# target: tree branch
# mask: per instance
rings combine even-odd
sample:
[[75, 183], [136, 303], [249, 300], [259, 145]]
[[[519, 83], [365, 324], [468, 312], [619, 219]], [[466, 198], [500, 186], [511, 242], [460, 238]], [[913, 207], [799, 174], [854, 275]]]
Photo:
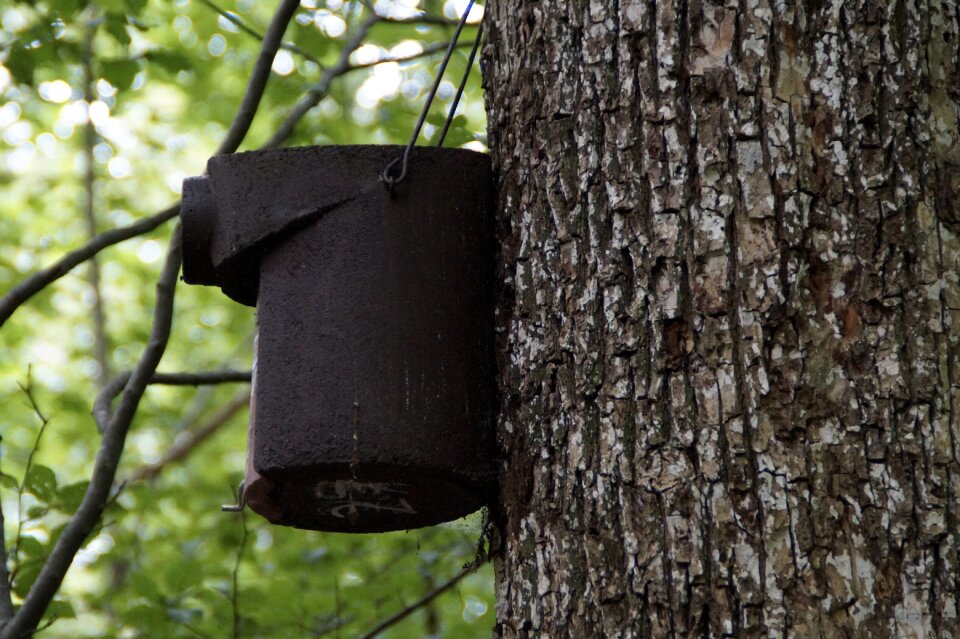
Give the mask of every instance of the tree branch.
[[43, 413], [33, 394], [31, 376], [28, 368], [27, 385], [17, 384], [25, 395], [31, 408], [40, 421], [41, 425], [28, 456], [24, 472], [24, 479], [17, 484], [17, 529], [14, 547], [10, 558], [6, 551], [5, 522], [1, 507], [0, 509], [0, 627], [8, 622], [14, 615], [14, 610], [11, 593], [13, 577], [9, 569], [8, 560], [17, 561], [20, 547], [23, 524], [23, 494], [27, 477], [50, 419]]
[[167, 452], [158, 461], [140, 467], [127, 479], [126, 483], [151, 480], [161, 473], [166, 466], [181, 461], [187, 457], [204, 442], [216, 433], [236, 415], [249, 405], [250, 395], [249, 390], [243, 390], [234, 395], [230, 400], [205, 422], [197, 428], [188, 432], [184, 438], [173, 444]]
[[[198, 0], [203, 4], [214, 11], [228, 21], [233, 24], [241, 31], [263, 42], [265, 36], [249, 26], [234, 13], [223, 9], [210, 0]], [[297, 45], [290, 42], [281, 42], [280, 48], [296, 54], [317, 65], [321, 70], [325, 66], [314, 56]]]
[[241, 540], [238, 546], [234, 564], [231, 576], [231, 590], [229, 598], [231, 604], [232, 616], [232, 635], [233, 639], [239, 639], [240, 635], [240, 627], [242, 619], [240, 612], [239, 600], [239, 571], [249, 534], [249, 530], [247, 524], [245, 510], [241, 509], [241, 514], [242, 533]]
[[383, 621], [370, 631], [362, 636], [361, 639], [373, 639], [378, 635], [387, 629], [398, 623], [411, 614], [429, 604], [439, 596], [454, 586], [465, 577], [474, 572], [484, 562], [480, 561], [474, 561], [469, 564], [456, 575], [448, 581], [442, 584], [412, 604]]
[[[98, 391], [106, 384], [110, 377], [109, 354], [109, 344], [101, 283], [101, 273], [98, 258], [94, 256], [90, 259], [88, 278], [93, 294], [93, 312], [94, 356], [99, 368], [96, 378]], [[84, 217], [89, 241], [97, 237], [98, 233], [95, 206], [95, 193], [96, 179], [94, 149], [98, 138], [95, 124], [89, 116], [84, 126], [83, 149], [86, 164], [83, 177], [84, 189]], [[93, 62], [93, 44], [98, 24], [95, 5], [87, 7], [90, 12], [84, 34], [82, 64], [84, 98], [88, 107], [95, 100]]]
[[[429, 56], [438, 53], [445, 52], [449, 46], [449, 42], [437, 42], [424, 47], [420, 52], [403, 56], [387, 56], [368, 63], [360, 63], [349, 66], [345, 71], [346, 72], [374, 67], [381, 64], [393, 62], [405, 62]], [[459, 42], [456, 48], [462, 48], [472, 46], [473, 42]]]
[[25, 521], [23, 515], [23, 496], [26, 483], [42, 440], [50, 421], [40, 408], [33, 393], [32, 380], [28, 369], [27, 385], [17, 384], [26, 397], [32, 410], [39, 420], [41, 424], [27, 458], [24, 470], [23, 480], [19, 482], [17, 493], [17, 512], [18, 516], [16, 536], [11, 559], [14, 565], [18, 564], [23, 528]]
[[8, 559], [6, 549], [4, 527], [5, 523], [2, 508], [0, 508], [0, 627], [6, 624], [14, 615], [14, 610], [11, 595], [11, 580], [8, 565]]
[[179, 212], [180, 203], [178, 202], [161, 211], [128, 226], [114, 229], [104, 232], [83, 246], [65, 255], [52, 265], [29, 276], [14, 287], [0, 300], [0, 328], [16, 310], [33, 296], [80, 264], [90, 259], [106, 248], [123, 241], [149, 232], [176, 216]]
[[[153, 373], [149, 379], [148, 384], [172, 385], [181, 386], [195, 386], [228, 383], [249, 383], [251, 379], [251, 371], [240, 371], [226, 370], [220, 371], [197, 373]], [[111, 405], [115, 397], [123, 391], [129, 383], [136, 370], [122, 373], [109, 382], [96, 397], [93, 409], [93, 415], [101, 431], [105, 430], [113, 414]]]
[[363, 42], [372, 26], [379, 21], [379, 17], [373, 14], [363, 21], [342, 49], [335, 64], [327, 68], [316, 85], [308, 91], [281, 123], [274, 135], [264, 144], [264, 148], [271, 148], [279, 146], [292, 135], [295, 126], [305, 114], [317, 105], [327, 93], [333, 80], [350, 69], [349, 57]]
[[[426, 14], [407, 18], [402, 18], [380, 17], [384, 23], [401, 25], [408, 24], [422, 24], [434, 26], [442, 26], [455, 27], [459, 25], [459, 20], [452, 20], [444, 17], [427, 15]], [[465, 27], [477, 27], [480, 23], [467, 23]]]
[[239, 146], [248, 131], [258, 107], [268, 81], [275, 56], [288, 23], [299, 6], [299, 0], [281, 0], [262, 41], [261, 49], [248, 83], [246, 92], [236, 115], [224, 139], [215, 153], [217, 155], [233, 153]]
[[[352, 71], [363, 69], [390, 62], [405, 62], [429, 56], [447, 50], [449, 42], [435, 43], [423, 48], [421, 52], [404, 56], [390, 56], [368, 63], [350, 64], [349, 57], [361, 44], [372, 26], [381, 20], [378, 16], [372, 15], [363, 22], [343, 49], [335, 64], [327, 68], [321, 78], [294, 107], [277, 129], [273, 136], [261, 148], [273, 148], [282, 145], [292, 134], [297, 123], [325, 97], [333, 80]], [[457, 46], [472, 46], [472, 43], [462, 43]]]

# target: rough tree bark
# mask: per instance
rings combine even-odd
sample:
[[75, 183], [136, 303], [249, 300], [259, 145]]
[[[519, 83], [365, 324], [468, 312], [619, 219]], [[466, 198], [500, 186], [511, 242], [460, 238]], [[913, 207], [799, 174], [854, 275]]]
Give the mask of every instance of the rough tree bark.
[[960, 143], [960, 10], [953, 0], [840, 1], [556, 0], [537, 2], [489, 1], [485, 71], [491, 151], [500, 177], [502, 400], [499, 436], [509, 469], [502, 480], [496, 633], [503, 637], [960, 637], [960, 469], [958, 465], [960, 397]]

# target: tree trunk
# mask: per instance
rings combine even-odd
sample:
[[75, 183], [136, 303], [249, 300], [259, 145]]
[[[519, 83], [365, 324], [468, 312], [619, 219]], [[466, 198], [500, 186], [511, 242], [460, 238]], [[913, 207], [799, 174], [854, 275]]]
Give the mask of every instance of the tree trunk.
[[958, 138], [960, 12], [955, 1], [669, 2], [665, 0], [490, 0], [485, 65], [490, 144], [500, 181], [501, 291], [498, 319], [502, 338], [500, 444], [508, 465], [501, 487], [496, 632], [500, 637], [960, 637], [960, 466], [960, 331], [960, 144]]

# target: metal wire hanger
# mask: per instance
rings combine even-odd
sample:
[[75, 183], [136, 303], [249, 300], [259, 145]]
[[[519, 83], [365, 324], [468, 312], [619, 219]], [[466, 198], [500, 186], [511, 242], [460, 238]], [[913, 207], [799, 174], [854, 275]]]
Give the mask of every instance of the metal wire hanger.
[[[407, 178], [409, 159], [423, 126], [454, 50], [474, 4], [476, 0], [470, 0], [464, 12], [459, 21], [417, 122], [411, 137], [402, 155], [396, 158], [388, 164], [380, 174], [380, 179], [390, 191]], [[477, 35], [470, 53], [466, 69], [446, 118], [443, 128], [437, 140], [436, 146], [442, 146], [447, 133], [451, 125], [471, 71], [483, 34], [482, 23], [478, 28]], [[400, 168], [399, 174], [393, 176], [392, 172], [399, 162]]]

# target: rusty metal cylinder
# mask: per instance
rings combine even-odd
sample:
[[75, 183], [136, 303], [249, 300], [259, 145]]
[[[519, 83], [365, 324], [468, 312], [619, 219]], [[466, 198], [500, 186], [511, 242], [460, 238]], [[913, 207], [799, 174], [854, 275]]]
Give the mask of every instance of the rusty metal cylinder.
[[245, 496], [249, 506], [275, 523], [317, 530], [367, 532], [415, 528], [455, 519], [482, 507], [496, 486], [491, 444], [496, 401], [494, 351], [494, 225], [491, 170], [486, 155], [464, 150], [418, 147], [412, 155], [408, 180], [388, 192], [378, 173], [403, 151], [397, 146], [331, 146], [268, 150], [211, 158], [206, 176], [185, 180], [181, 215], [184, 249], [183, 277], [189, 283], [216, 285], [238, 302], [256, 306], [258, 327]]

